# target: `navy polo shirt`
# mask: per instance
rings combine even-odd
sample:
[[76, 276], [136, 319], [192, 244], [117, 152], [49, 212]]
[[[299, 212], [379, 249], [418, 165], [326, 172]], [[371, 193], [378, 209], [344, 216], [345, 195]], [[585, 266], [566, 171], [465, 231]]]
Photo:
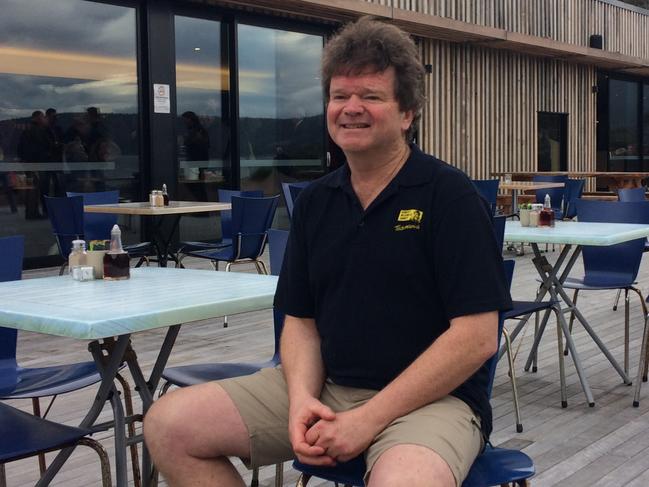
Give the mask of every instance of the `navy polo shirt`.
[[[294, 209], [291, 232], [275, 298], [275, 306], [290, 316], [314, 318], [321, 340], [321, 352], [327, 375], [335, 384], [380, 390], [403, 371], [449, 327], [451, 319], [464, 315], [510, 308], [511, 301], [502, 264], [501, 252], [496, 243], [488, 207], [465, 174], [440, 160], [425, 154], [413, 145], [410, 157], [381, 194], [364, 211], [353, 190], [347, 165], [314, 182], [301, 192]], [[451, 394], [467, 403], [481, 418], [486, 437], [491, 431], [491, 411], [487, 393], [488, 369], [484, 366]]]

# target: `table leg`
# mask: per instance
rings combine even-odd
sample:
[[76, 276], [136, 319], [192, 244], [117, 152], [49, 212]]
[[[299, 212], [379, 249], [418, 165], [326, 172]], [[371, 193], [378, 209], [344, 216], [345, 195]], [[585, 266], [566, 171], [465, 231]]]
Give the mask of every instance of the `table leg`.
[[[158, 258], [158, 265], [161, 267], [166, 267], [169, 257], [175, 262], [177, 257], [169, 252], [171, 242], [176, 231], [179, 225], [181, 214], [176, 214], [174, 215], [166, 215], [157, 219], [154, 224], [153, 231], [154, 245], [155, 245]], [[173, 221], [171, 230], [166, 235], [162, 230], [162, 225], [165, 220], [165, 216], [172, 217]]]
[[[84, 428], [90, 428], [95, 422], [107, 401], [117, 394], [114, 382], [117, 374], [130, 341], [130, 334], [119, 336], [107, 357], [103, 356], [99, 342], [95, 340], [88, 345], [102, 378], [100, 385], [90, 409], [79, 425]], [[76, 447], [72, 446], [61, 450], [52, 462], [45, 473], [36, 484], [37, 487], [47, 486], [72, 453]], [[126, 487], [126, 472], [122, 473], [116, 469], [117, 487]], [[115, 417], [115, 428], [123, 432], [125, 427], [124, 419], [122, 414], [121, 424], [117, 424], [120, 418]]]

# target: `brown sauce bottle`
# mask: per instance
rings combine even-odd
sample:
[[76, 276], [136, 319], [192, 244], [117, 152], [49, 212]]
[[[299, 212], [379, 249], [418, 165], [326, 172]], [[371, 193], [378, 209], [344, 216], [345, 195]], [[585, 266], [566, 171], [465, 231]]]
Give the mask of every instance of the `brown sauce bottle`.
[[111, 231], [111, 235], [110, 250], [103, 256], [104, 280], [118, 280], [129, 279], [130, 275], [130, 260], [128, 255], [123, 249], [121, 241], [121, 232], [118, 225], [114, 225]]

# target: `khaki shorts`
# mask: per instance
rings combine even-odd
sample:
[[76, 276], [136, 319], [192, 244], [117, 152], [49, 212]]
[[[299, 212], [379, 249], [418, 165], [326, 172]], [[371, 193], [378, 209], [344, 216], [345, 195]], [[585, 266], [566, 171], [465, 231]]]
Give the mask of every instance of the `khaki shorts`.
[[[379, 456], [391, 447], [401, 444], [412, 444], [426, 447], [434, 451], [444, 459], [452, 471], [459, 487], [466, 476], [474, 460], [483, 448], [483, 440], [480, 428], [480, 421], [466, 403], [452, 396], [446, 396], [440, 400], [416, 410], [396, 420], [378, 435], [365, 453], [367, 466], [366, 479]], [[269, 368], [252, 375], [217, 382], [233, 400], [249, 432], [251, 459], [241, 459], [249, 468], [279, 463], [293, 459], [294, 455], [288, 436], [288, 398], [285, 380], [280, 368]], [[320, 400], [336, 412], [343, 411], [359, 406], [370, 400], [377, 391], [340, 386], [327, 381], [323, 389]]]

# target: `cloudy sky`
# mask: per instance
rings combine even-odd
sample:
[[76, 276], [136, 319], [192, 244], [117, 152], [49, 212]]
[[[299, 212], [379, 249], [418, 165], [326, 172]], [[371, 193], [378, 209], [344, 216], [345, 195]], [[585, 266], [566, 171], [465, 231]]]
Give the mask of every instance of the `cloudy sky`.
[[[97, 106], [105, 113], [133, 113], [137, 112], [136, 39], [135, 11], [131, 8], [77, 0], [0, 0], [2, 4], [0, 19], [0, 120], [29, 116], [33, 110], [54, 107], [61, 112], [83, 112], [87, 106]], [[241, 117], [295, 118], [322, 113], [322, 98], [318, 73], [323, 37], [244, 25], [239, 25], [239, 40]], [[221, 23], [214, 21], [179, 17], [176, 22], [176, 43], [179, 92], [179, 110], [191, 110], [209, 115], [221, 115], [221, 90], [227, 90], [227, 63], [221, 60]]]

